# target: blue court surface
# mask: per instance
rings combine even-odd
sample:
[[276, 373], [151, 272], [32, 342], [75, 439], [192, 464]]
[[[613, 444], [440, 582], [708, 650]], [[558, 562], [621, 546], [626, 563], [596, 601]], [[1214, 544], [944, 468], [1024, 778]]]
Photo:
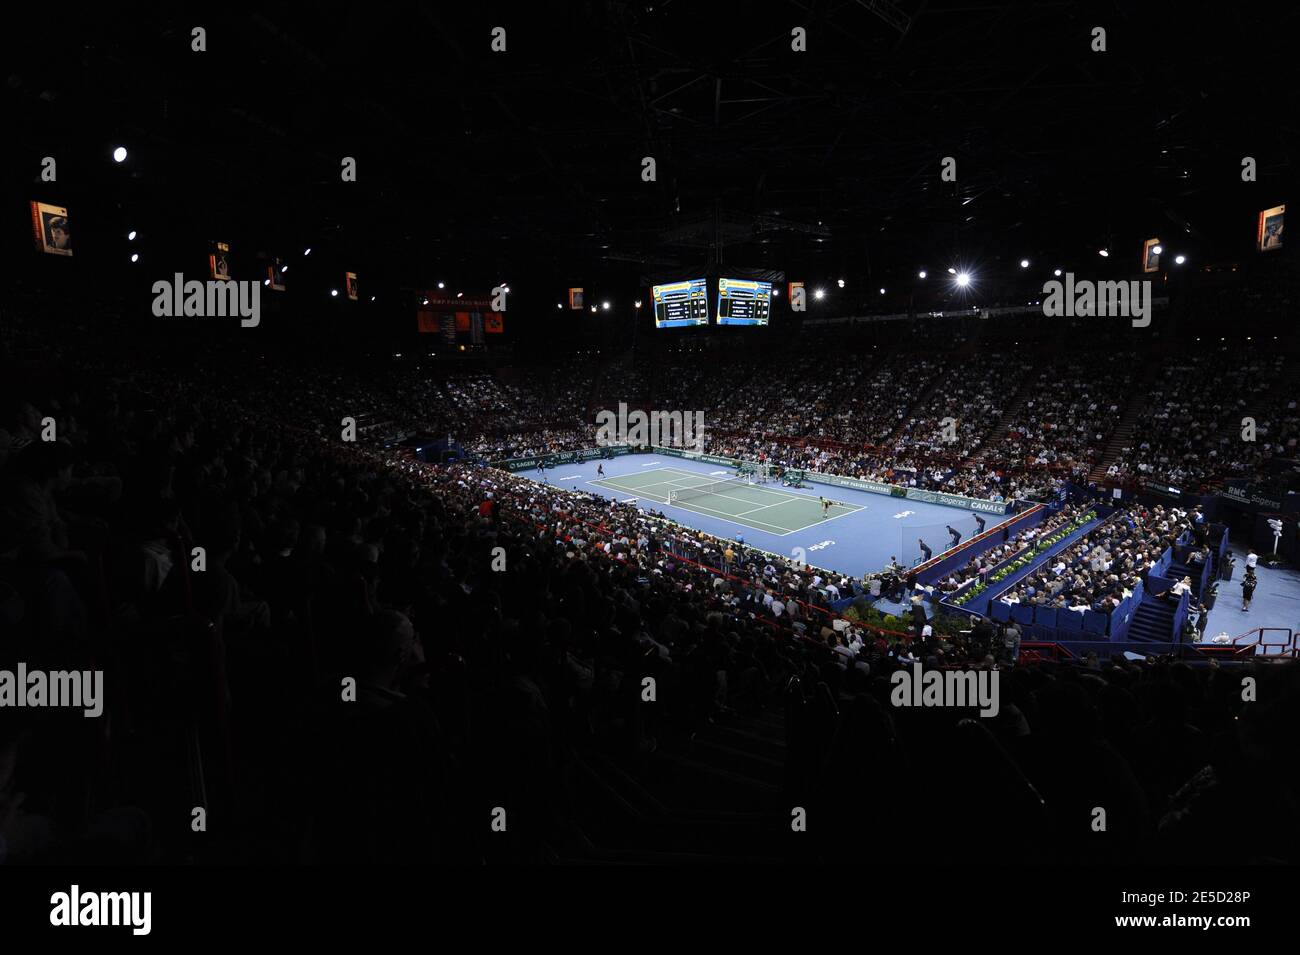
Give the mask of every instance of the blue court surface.
[[[808, 564], [855, 576], [880, 571], [895, 557], [904, 565], [916, 564], [924, 557], [919, 541], [923, 540], [936, 557], [951, 546], [948, 526], [959, 532], [963, 541], [978, 532], [976, 519], [972, 512], [943, 505], [907, 500], [854, 489], [809, 483], [803, 488], [788, 488], [775, 481], [759, 485], [739, 483], [716, 488], [709, 486], [736, 476], [723, 466], [664, 455], [637, 454], [554, 467], [546, 472], [544, 480], [555, 486], [599, 495], [620, 502], [633, 501], [643, 509], [657, 511], [679, 523], [731, 541], [741, 537], [746, 544], [789, 557], [800, 547]], [[539, 470], [525, 470], [516, 475], [539, 481], [544, 478]], [[980, 515], [990, 528], [1002, 519], [995, 515]], [[824, 516], [819, 497], [833, 501]], [[597, 475], [597, 465], [604, 465], [604, 476]], [[689, 499], [673, 503], [679, 495]]]

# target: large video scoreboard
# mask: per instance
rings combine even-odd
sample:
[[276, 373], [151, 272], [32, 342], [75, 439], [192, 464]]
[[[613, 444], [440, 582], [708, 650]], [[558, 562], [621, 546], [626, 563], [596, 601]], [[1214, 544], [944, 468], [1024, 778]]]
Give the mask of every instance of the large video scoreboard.
[[676, 327], [708, 324], [709, 318], [707, 303], [707, 285], [704, 277], [651, 287], [656, 328]]
[[772, 286], [770, 282], [744, 280], [729, 278], [720, 278], [718, 282], [717, 321], [718, 325], [748, 325], [767, 326], [770, 315]]

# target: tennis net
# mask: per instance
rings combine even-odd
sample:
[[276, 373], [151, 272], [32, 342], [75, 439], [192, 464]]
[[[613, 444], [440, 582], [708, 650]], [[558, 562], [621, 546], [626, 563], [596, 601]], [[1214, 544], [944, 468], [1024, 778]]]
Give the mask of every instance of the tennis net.
[[687, 488], [675, 489], [669, 492], [669, 503], [680, 503], [717, 493], [721, 493], [730, 488], [741, 486], [746, 486], [751, 482], [741, 478], [732, 478], [726, 480], [708, 483]]

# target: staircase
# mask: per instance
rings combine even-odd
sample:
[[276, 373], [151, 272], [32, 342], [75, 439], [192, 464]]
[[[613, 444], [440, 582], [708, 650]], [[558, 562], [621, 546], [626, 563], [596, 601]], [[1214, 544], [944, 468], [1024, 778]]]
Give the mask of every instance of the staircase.
[[917, 410], [923, 408], [935, 393], [947, 384], [948, 380], [941, 369], [933, 380], [909, 407], [898, 424], [885, 441], [886, 446], [891, 446], [901, 438], [909, 421]]
[[1124, 448], [1131, 446], [1131, 439], [1138, 420], [1147, 411], [1147, 402], [1145, 396], [1136, 396], [1124, 412], [1101, 457], [1088, 476], [1090, 481], [1096, 482], [1104, 480], [1110, 465], [1116, 461]]
[[1147, 386], [1160, 366], [1158, 360], [1153, 356], [1149, 356], [1143, 371], [1132, 384], [1132, 399], [1124, 410], [1119, 423], [1110, 438], [1101, 457], [1088, 475], [1090, 481], [1099, 482], [1105, 479], [1107, 470], [1118, 458], [1121, 451], [1126, 447], [1131, 446], [1131, 439], [1138, 421], [1148, 410]]
[[1144, 596], [1131, 621], [1127, 639], [1136, 642], [1155, 642], [1168, 643], [1175, 639], [1173, 633], [1174, 605], [1162, 599]]
[[[991, 440], [980, 448], [976, 453], [965, 460], [962, 466], [968, 466], [985, 459], [989, 453], [996, 450], [1004, 443], [1006, 435], [1010, 430], [1013, 423], [1019, 418], [1029, 399], [1031, 392], [1029, 387], [1022, 385], [1021, 389], [1014, 397], [1004, 413], [989, 433]], [[1026, 375], [1026, 382], [1030, 376]]]
[[1191, 568], [1176, 560], [1170, 564], [1165, 576], [1172, 580], [1179, 581], [1186, 577], [1191, 579], [1192, 587], [1191, 596], [1194, 603], [1200, 599], [1200, 570]]

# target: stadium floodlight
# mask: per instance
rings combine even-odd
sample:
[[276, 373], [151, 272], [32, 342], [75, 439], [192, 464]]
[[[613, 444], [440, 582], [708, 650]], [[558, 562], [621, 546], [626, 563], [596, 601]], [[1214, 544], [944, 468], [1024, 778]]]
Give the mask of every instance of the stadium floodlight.
[[879, 291], [881, 295], [882, 295], [886, 294], [886, 290], [883, 286]]
[[1151, 251], [1156, 255], [1160, 255], [1163, 254], [1163, 250], [1162, 246], [1157, 244], [1158, 245], [1153, 246]]
[[837, 281], [837, 286], [841, 289], [845, 287], [845, 280], [842, 278]]
[[597, 307], [593, 304], [590, 309], [590, 310], [593, 314], [597, 312]]
[[287, 272], [287, 265], [282, 265], [280, 270], [282, 274], [286, 272]]
[[1179, 255], [1175, 257], [1175, 264], [1181, 265], [1185, 263], [1186, 259], [1185, 255]]
[[639, 299], [634, 302], [634, 307], [635, 309], [639, 309], [642, 307], [642, 303]]
[[305, 256], [309, 256], [310, 255], [312, 250], [311, 247], [307, 247], [304, 252], [303, 255]]
[[557, 309], [561, 309], [563, 308], [563, 304], [558, 302], [556, 303], [556, 307]]
[[957, 275], [957, 270], [953, 267], [949, 267], [947, 270], [949, 274], [953, 275]]
[[771, 293], [773, 297], [779, 297], [779, 289], [774, 286]]
[[376, 296], [374, 295], [372, 295], [370, 300], [371, 302], [375, 302], [376, 300]]
[[965, 272], [959, 272], [956, 277], [956, 284], [960, 287], [967, 287], [970, 283], [971, 279], [969, 274]]
[[924, 269], [918, 272], [918, 278], [923, 279], [927, 278], [927, 273]]
[[120, 163], [124, 162], [126, 159], [128, 154], [126, 148], [122, 146], [117, 146], [113, 151], [112, 156], [115, 162]]
[[269, 286], [270, 284], [270, 279], [268, 278], [263, 280], [264, 287], [265, 286]]
[[422, 305], [428, 305], [429, 301], [427, 297], [426, 297], [422, 299]]
[[1058, 268], [1054, 270], [1054, 276], [1059, 277], [1062, 275], [1062, 270]]
[[606, 300], [602, 302], [602, 308], [605, 310], [609, 310], [611, 306], [610, 302]]
[[331, 297], [337, 297], [338, 293], [338, 289], [331, 289], [330, 293]]
[[456, 294], [456, 298], [459, 298], [458, 299], [463, 297], [463, 292], [457, 292]]
[[824, 298], [825, 294], [824, 290], [819, 288], [814, 293], [814, 299], [820, 300]]
[[138, 233], [134, 230], [130, 230], [127, 235], [128, 241], [134, 241]]
[[1099, 255], [1104, 258], [1109, 257], [1109, 250], [1105, 248], [1097, 250]]
[[139, 253], [133, 253], [130, 258], [130, 262], [134, 263], [138, 262], [139, 258]]
[[1023, 269], [1027, 269], [1030, 265], [1029, 259], [1020, 259], [1020, 267]]
[[442, 289], [446, 288], [445, 287], [445, 283], [441, 281], [440, 280], [437, 284], [437, 288]]

